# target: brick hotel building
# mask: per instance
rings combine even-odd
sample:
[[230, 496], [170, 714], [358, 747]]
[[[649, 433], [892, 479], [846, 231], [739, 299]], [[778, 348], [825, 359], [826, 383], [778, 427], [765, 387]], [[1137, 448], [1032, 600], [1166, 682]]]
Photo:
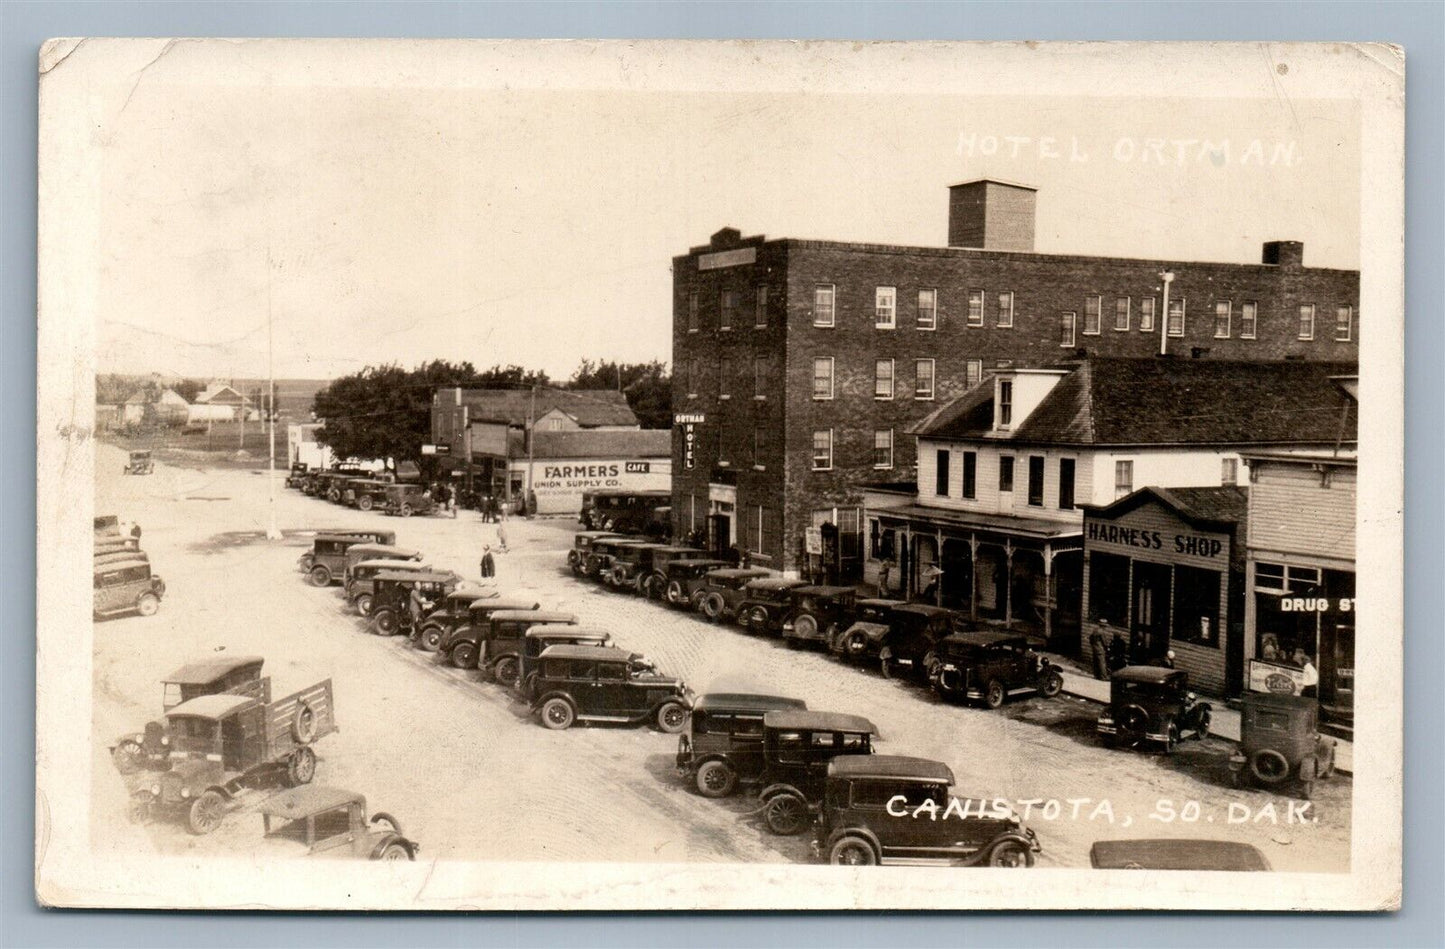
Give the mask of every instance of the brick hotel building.
[[748, 236], [728, 227], [674, 260], [673, 518], [680, 537], [699, 531], [717, 548], [736, 546], [758, 564], [793, 572], [803, 560], [806, 528], [821, 527], [828, 562], [844, 580], [858, 577], [863, 559], [861, 489], [866, 484], [916, 480], [912, 424], [998, 370], [1059, 366], [1094, 355], [1242, 360], [1358, 362], [1359, 272], [1305, 267], [1301, 241], [1266, 242], [1260, 263], [1193, 262], [1036, 253], [1033, 248], [1036, 191], [1023, 185], [981, 179], [950, 187], [948, 247], [915, 247]]

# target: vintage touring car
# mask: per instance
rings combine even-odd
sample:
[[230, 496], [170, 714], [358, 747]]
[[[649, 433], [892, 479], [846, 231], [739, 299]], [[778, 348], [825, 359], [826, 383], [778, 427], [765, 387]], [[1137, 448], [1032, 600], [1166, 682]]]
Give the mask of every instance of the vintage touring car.
[[391, 861], [414, 861], [420, 845], [404, 836], [398, 821], [389, 814], [380, 811], [368, 818], [365, 798], [357, 793], [336, 788], [313, 784], [288, 790], [272, 796], [260, 805], [265, 837], [295, 842], [305, 847], [308, 855]]
[[145, 616], [155, 615], [167, 588], [162, 578], [153, 574], [149, 560], [136, 555], [116, 559], [100, 558], [94, 565], [93, 616], [106, 617], [133, 612]]
[[686, 725], [691, 697], [680, 679], [661, 675], [644, 657], [610, 646], [560, 644], [550, 646], [537, 658], [538, 672], [532, 684], [532, 707], [546, 729], [563, 730], [578, 722], [605, 722], [635, 725], [651, 721], [661, 732], [680, 733]]
[[1095, 730], [1109, 743], [1135, 747], [1151, 742], [1161, 745], [1165, 751], [1172, 751], [1183, 737], [1202, 739], [1208, 736], [1213, 708], [1189, 690], [1187, 671], [1151, 666], [1128, 666], [1113, 672], [1110, 681], [1110, 704], [1100, 713]]
[[1009, 695], [1020, 690], [1034, 691], [1045, 697], [1056, 696], [1063, 687], [1062, 669], [1031, 650], [1024, 636], [1006, 632], [983, 630], [950, 634], [936, 643], [928, 670], [930, 684], [941, 697], [956, 700], [982, 701], [990, 708], [999, 708]]
[[694, 702], [687, 732], [679, 737], [676, 767], [679, 775], [693, 784], [703, 796], [717, 798], [731, 795], [741, 783], [756, 783], [764, 772], [764, 717], [767, 712], [787, 709], [806, 710], [806, 703], [800, 699], [756, 693], [706, 693]]

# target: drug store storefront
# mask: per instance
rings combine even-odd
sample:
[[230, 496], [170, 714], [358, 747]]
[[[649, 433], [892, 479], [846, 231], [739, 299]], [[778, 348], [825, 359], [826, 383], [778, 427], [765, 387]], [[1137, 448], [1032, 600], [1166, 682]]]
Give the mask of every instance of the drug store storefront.
[[1188, 671], [1191, 685], [1199, 691], [1220, 695], [1236, 695], [1244, 689], [1244, 653], [1245, 525], [1248, 491], [1230, 486], [1201, 488], [1142, 488], [1104, 507], [1085, 507], [1084, 530], [1082, 653], [1087, 658], [1102, 649], [1116, 633], [1128, 642], [1131, 664], [1162, 664], [1172, 650], [1174, 667]]

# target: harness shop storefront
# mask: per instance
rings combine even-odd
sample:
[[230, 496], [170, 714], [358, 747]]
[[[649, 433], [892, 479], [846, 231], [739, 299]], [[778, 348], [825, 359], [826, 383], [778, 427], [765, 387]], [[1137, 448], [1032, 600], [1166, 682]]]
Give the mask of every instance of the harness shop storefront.
[[1191, 683], [1201, 691], [1234, 695], [1244, 690], [1243, 595], [1245, 577], [1243, 532], [1248, 492], [1238, 487], [1166, 489], [1145, 488], [1102, 508], [1085, 508], [1083, 619], [1080, 645], [1085, 657], [1103, 649], [1115, 635], [1125, 637], [1131, 664], [1164, 664], [1169, 651], [1174, 652], [1174, 667], [1188, 671]]

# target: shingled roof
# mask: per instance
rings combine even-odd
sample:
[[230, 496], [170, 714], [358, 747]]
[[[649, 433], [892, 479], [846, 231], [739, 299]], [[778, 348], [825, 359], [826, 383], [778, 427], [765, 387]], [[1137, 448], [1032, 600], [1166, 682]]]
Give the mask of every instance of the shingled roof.
[[525, 426], [529, 418], [538, 418], [555, 409], [573, 418], [579, 426], [586, 428], [602, 426], [637, 426], [638, 419], [629, 406], [625, 394], [614, 390], [566, 390], [537, 388], [534, 406], [532, 389], [461, 389], [462, 403], [471, 407], [471, 418], [476, 421], [505, 422], [510, 425]]
[[666, 428], [653, 430], [551, 431], [537, 430], [535, 434], [534, 455], [537, 459], [604, 458], [666, 458], [671, 456], [672, 432]]
[[1136, 358], [1092, 358], [1072, 368], [1027, 417], [1006, 433], [992, 429], [994, 388], [989, 380], [923, 419], [911, 430], [920, 437], [999, 440], [1035, 444], [1096, 445], [1287, 445], [1356, 442], [1355, 401], [1330, 377], [1354, 374], [1358, 369], [1354, 363], [1283, 362], [1273, 363], [1213, 360]]

